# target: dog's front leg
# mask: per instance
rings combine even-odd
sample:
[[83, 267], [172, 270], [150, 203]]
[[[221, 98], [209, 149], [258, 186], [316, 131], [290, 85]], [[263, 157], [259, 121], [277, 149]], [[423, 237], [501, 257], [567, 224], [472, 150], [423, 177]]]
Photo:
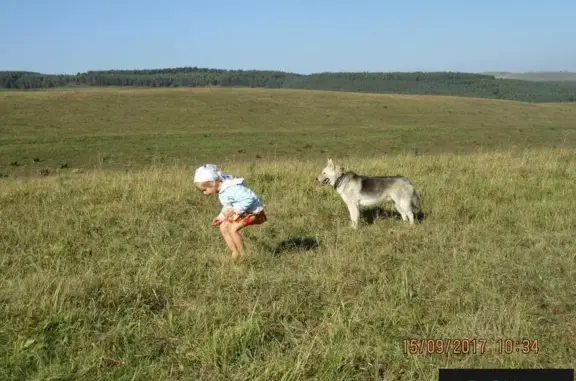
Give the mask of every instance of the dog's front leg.
[[352, 229], [357, 229], [358, 225], [359, 214], [359, 207], [357, 203], [347, 203], [347, 206], [350, 214], [351, 224], [352, 225], [350, 225]]

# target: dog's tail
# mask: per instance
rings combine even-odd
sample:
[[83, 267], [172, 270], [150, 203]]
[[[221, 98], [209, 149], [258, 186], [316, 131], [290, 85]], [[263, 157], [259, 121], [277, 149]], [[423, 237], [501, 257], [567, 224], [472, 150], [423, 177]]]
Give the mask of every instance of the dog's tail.
[[413, 190], [411, 200], [411, 205], [412, 207], [414, 212], [416, 212], [421, 211], [421, 207], [422, 207], [420, 198], [416, 190]]

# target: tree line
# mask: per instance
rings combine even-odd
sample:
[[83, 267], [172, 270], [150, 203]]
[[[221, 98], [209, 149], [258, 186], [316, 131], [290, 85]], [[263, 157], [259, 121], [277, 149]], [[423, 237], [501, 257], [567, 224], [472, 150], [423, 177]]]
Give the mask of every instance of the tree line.
[[242, 70], [227, 70], [191, 67], [144, 70], [119, 70], [89, 71], [72, 75], [54, 75], [23, 71], [0, 71], [0, 88], [9, 89], [42, 89], [64, 87], [110, 86], [129, 87], [204, 87], [213, 86], [305, 89], [398, 94], [466, 96], [536, 102], [576, 102], [576, 82], [537, 82], [522, 80], [497, 78], [492, 75], [455, 72], [330, 72], [305, 75], [278, 71]]

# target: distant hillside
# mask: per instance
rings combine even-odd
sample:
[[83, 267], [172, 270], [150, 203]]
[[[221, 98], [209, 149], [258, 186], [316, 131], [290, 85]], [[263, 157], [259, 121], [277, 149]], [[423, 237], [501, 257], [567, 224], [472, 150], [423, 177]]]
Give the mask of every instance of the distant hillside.
[[492, 75], [497, 78], [510, 79], [524, 80], [528, 81], [551, 82], [555, 82], [576, 81], [576, 72], [560, 71], [555, 72], [525, 72], [521, 73], [503, 72], [487, 72], [482, 74]]
[[162, 69], [90, 71], [73, 75], [49, 75], [38, 73], [19, 71], [8, 71], [0, 72], [0, 88], [13, 89], [39, 89], [72, 86], [79, 87], [95, 86], [146, 87], [247, 87], [308, 89], [356, 92], [462, 96], [514, 100], [532, 102], [576, 102], [576, 87], [572, 83], [544, 82], [497, 78], [493, 75], [452, 72], [390, 72], [320, 73], [305, 75], [277, 71], [237, 70], [226, 70], [191, 67]]

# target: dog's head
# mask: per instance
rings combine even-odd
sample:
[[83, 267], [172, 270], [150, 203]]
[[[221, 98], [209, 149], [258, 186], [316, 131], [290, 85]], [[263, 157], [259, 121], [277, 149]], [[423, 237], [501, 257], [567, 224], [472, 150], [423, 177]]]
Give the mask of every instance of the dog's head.
[[317, 178], [317, 182], [321, 185], [326, 185], [331, 184], [333, 187], [337, 179], [341, 176], [343, 172], [343, 168], [334, 164], [332, 159], [328, 159], [327, 163], [325, 167]]

